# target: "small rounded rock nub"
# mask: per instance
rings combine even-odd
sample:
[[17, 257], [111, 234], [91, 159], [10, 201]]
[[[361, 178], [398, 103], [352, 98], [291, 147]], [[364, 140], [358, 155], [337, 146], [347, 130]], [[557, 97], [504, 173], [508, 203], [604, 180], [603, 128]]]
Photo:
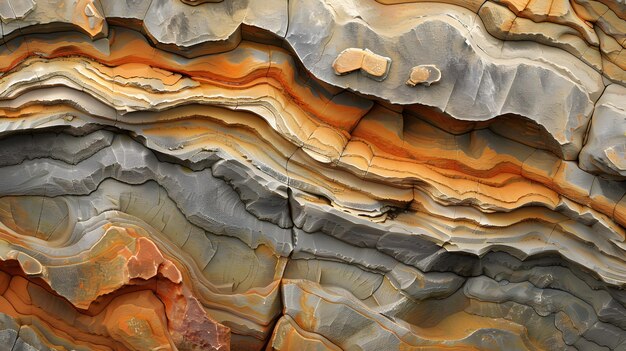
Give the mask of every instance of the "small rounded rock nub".
[[412, 68], [409, 76], [409, 80], [405, 83], [411, 86], [415, 86], [418, 84], [422, 84], [428, 86], [439, 81], [441, 78], [441, 72], [436, 66], [432, 65], [420, 65]]

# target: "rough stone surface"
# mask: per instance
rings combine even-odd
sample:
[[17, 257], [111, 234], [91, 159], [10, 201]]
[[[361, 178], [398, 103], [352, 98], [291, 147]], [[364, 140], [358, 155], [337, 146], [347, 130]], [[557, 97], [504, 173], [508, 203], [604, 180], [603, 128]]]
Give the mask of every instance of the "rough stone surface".
[[411, 0], [171, 0], [0, 0], [0, 349], [15, 350], [534, 350], [626, 350], [626, 6], [623, 1]]

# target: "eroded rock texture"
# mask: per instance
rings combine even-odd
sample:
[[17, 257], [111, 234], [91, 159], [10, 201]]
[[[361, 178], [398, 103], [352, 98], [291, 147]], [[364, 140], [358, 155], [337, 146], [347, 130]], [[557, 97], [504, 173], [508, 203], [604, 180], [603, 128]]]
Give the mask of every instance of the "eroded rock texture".
[[0, 0], [0, 349], [15, 350], [626, 350], [626, 6], [622, 0], [443, 0], [438, 3], [408, 0]]

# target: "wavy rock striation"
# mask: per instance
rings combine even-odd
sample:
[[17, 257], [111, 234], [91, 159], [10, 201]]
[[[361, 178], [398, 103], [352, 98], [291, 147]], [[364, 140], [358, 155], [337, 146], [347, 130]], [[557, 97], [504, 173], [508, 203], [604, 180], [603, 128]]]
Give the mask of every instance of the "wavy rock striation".
[[626, 8], [623, 2], [609, 0], [533, 1], [303, 0], [132, 0], [0, 0], [0, 340], [15, 350], [626, 350], [626, 50]]

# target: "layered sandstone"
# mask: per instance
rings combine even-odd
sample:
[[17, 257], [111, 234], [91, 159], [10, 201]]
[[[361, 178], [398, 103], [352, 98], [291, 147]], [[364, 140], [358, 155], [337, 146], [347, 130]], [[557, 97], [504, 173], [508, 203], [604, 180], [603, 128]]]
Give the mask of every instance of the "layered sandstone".
[[0, 0], [0, 337], [14, 350], [470, 350], [626, 350], [626, 52], [626, 4], [611, 0], [532, 1], [294, 0], [127, 0]]

